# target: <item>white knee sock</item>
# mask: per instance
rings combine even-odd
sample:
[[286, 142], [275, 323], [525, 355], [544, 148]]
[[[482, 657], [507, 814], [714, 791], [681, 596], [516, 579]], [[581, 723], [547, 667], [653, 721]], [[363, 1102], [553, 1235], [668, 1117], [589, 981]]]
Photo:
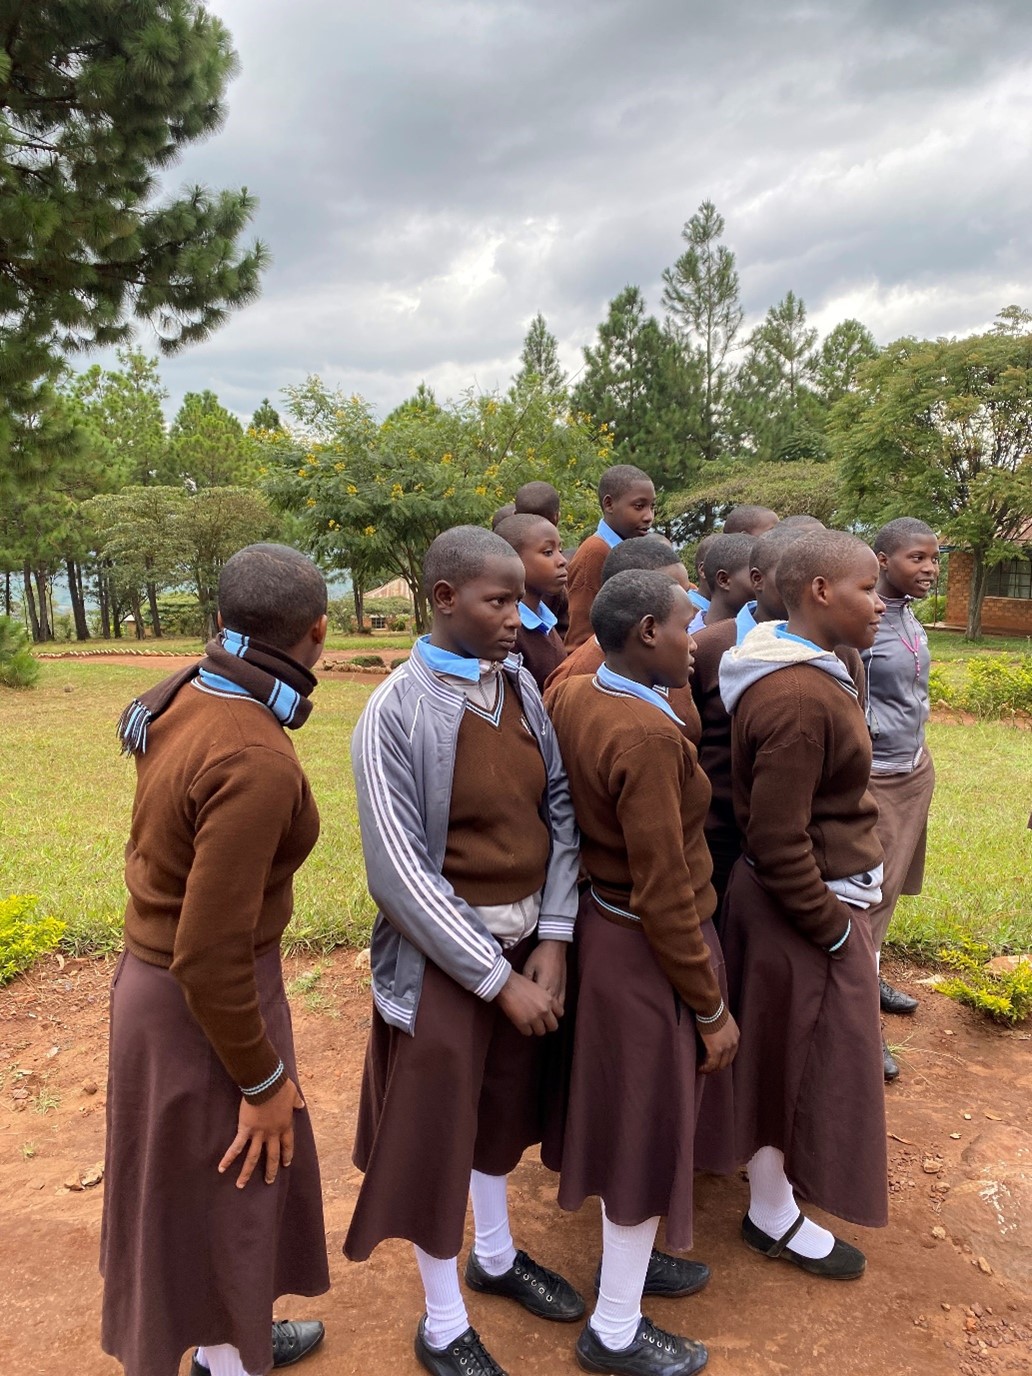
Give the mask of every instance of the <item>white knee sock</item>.
[[649, 1261], [659, 1222], [658, 1216], [638, 1225], [626, 1226], [615, 1224], [609, 1220], [602, 1203], [603, 1250], [598, 1299], [589, 1323], [601, 1342], [611, 1351], [626, 1349], [634, 1340], [641, 1318], [641, 1299]]
[[[791, 1184], [785, 1174], [783, 1152], [772, 1147], [763, 1147], [755, 1154], [748, 1164], [750, 1199], [748, 1214], [753, 1223], [774, 1240], [779, 1239], [794, 1223], [800, 1211], [795, 1200]], [[835, 1241], [834, 1235], [811, 1220], [806, 1218], [788, 1245], [791, 1250], [812, 1260], [829, 1256]]]
[[471, 1173], [470, 1188], [475, 1228], [474, 1251], [478, 1262], [490, 1276], [500, 1276], [510, 1269], [514, 1262], [516, 1252], [510, 1230], [507, 1197], [507, 1176], [488, 1176], [475, 1170]]
[[417, 1246], [413, 1246], [426, 1297], [426, 1312], [425, 1337], [431, 1347], [443, 1349], [469, 1327], [469, 1320], [459, 1284], [457, 1258], [443, 1260], [432, 1257]]
[[229, 1344], [221, 1344], [198, 1348], [194, 1357], [200, 1366], [210, 1369], [212, 1376], [249, 1376], [242, 1364], [239, 1349]]

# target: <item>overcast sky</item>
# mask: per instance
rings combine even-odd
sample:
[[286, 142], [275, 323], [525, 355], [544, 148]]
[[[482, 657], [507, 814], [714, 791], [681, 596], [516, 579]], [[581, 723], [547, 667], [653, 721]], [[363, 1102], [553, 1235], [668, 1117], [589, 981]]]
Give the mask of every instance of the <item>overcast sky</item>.
[[576, 370], [610, 299], [628, 283], [638, 284], [659, 315], [662, 270], [681, 252], [680, 228], [705, 198], [727, 219], [725, 241], [737, 256], [749, 324], [791, 288], [823, 332], [848, 315], [860, 318], [883, 343], [904, 334], [961, 334], [986, 327], [1006, 303], [1032, 307], [1032, 6], [1025, 0], [824, 0], [795, 4], [782, 0], [463, 0], [209, 0], [232, 32], [243, 68], [230, 90], [225, 129], [182, 160], [175, 181], [250, 188], [262, 202], [253, 228], [273, 253], [262, 296], [207, 342], [161, 365], [173, 410], [185, 391], [210, 387], [241, 416], [312, 371], [389, 409], [425, 379], [443, 396], [508, 384], [529, 320], [540, 310], [559, 339], [564, 366]]

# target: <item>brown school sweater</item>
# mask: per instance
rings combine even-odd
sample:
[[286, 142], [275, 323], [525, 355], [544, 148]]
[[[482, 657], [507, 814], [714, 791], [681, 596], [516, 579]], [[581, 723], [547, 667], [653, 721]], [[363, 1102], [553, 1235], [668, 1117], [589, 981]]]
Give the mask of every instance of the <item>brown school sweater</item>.
[[[705, 1018], [721, 1008], [721, 999], [699, 923], [712, 916], [716, 900], [710, 880], [711, 862], [702, 831], [711, 792], [692, 745], [661, 710], [636, 698], [602, 691], [591, 677], [576, 676], [555, 687], [550, 711], [567, 769], [575, 813], [580, 828], [582, 861], [600, 898], [636, 915], [660, 966], [686, 1005]], [[710, 1027], [716, 1031], [726, 1020], [726, 1010]]]
[[[232, 1079], [241, 1089], [261, 1084], [274, 1073], [280, 1057], [266, 1036], [254, 975], [254, 959], [278, 944], [293, 909], [292, 878], [317, 841], [319, 814], [290, 739], [270, 711], [252, 699], [215, 697], [188, 683], [149, 728], [146, 753], [136, 757], [137, 787], [126, 854], [125, 881], [130, 895], [125, 914], [125, 940], [128, 951], [147, 963], [170, 969], [183, 990], [187, 1004]], [[273, 1094], [281, 1081], [252, 1099], [258, 1103]]]
[[550, 851], [550, 836], [540, 811], [547, 781], [545, 765], [537, 742], [524, 722], [521, 704], [514, 690], [499, 676], [503, 699], [498, 723], [488, 719], [479, 710], [468, 703], [458, 731], [445, 858], [441, 870], [459, 896], [474, 906], [493, 906], [518, 901], [543, 888]]
[[569, 617], [569, 627], [565, 639], [565, 646], [569, 653], [594, 635], [590, 620], [590, 609], [601, 586], [603, 566], [611, 548], [601, 536], [592, 533], [581, 543], [568, 566], [567, 596]]
[[529, 629], [521, 625], [517, 632], [516, 649], [523, 659], [523, 664], [534, 679], [541, 692], [550, 674], [562, 664], [566, 657], [566, 650], [556, 628], [551, 628], [547, 633], [537, 629]]
[[[604, 654], [593, 634], [590, 639], [569, 654], [559, 666], [551, 673], [546, 681], [544, 692], [546, 707], [550, 708], [554, 689], [569, 677], [595, 674], [604, 661]], [[683, 734], [698, 748], [702, 734], [702, 727], [690, 687], [669, 690], [668, 700], [672, 709], [684, 724]]]
[[842, 937], [844, 905], [825, 888], [824, 880], [844, 878], [875, 868], [883, 858], [876, 832], [878, 806], [867, 790], [871, 761], [871, 746], [862, 707], [831, 675], [811, 665], [801, 664], [781, 668], [748, 687], [735, 708], [732, 721], [732, 781], [735, 810], [748, 858], [754, 862], [757, 876], [804, 935], [826, 949]]

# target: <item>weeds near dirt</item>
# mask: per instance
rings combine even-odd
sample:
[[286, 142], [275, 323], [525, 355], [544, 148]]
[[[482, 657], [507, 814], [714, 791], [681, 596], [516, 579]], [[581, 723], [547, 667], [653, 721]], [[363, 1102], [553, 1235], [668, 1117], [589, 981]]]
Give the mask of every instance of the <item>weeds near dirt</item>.
[[43, 1116], [59, 1107], [61, 1100], [59, 1094], [51, 1088], [45, 1081], [39, 1088], [32, 1101], [33, 1110]]
[[37, 1154], [38, 1148], [34, 1142], [26, 1142], [21, 1145], [20, 1152], [24, 1160], [32, 1160]]

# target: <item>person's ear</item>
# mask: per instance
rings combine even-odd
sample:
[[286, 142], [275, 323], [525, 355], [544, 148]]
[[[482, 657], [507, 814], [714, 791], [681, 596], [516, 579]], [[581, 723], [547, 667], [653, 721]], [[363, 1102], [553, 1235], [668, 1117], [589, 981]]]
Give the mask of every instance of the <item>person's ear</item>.
[[217, 627], [220, 631], [224, 629], [224, 624], [222, 616], [221, 611], [217, 611], [216, 617], [216, 621]]
[[750, 569], [749, 577], [753, 592], [758, 595], [762, 592], [764, 583], [764, 573], [757, 568], [754, 567]]
[[832, 586], [831, 582], [822, 575], [818, 575], [811, 582], [811, 593], [814, 601], [822, 608], [826, 608], [830, 604]]
[[884, 551], [878, 551], [876, 555], [880, 568], [883, 571], [887, 569], [889, 555]]
[[310, 635], [313, 643], [321, 647], [324, 645], [328, 631], [328, 617], [324, 613], [315, 624], [311, 628]]
[[730, 584], [730, 575], [726, 569], [718, 569], [716, 577], [716, 585], [721, 590], [728, 591]]
[[653, 614], [645, 614], [641, 619], [638, 625], [638, 637], [643, 644], [649, 646], [653, 645], [656, 639], [657, 623]]
[[456, 588], [446, 580], [442, 579], [433, 585], [430, 599], [432, 608], [436, 611], [440, 611], [443, 615], [450, 615], [454, 610], [456, 598]]
[[611, 494], [607, 494], [602, 498], [601, 505], [604, 516], [608, 514], [613, 510], [613, 498]]

